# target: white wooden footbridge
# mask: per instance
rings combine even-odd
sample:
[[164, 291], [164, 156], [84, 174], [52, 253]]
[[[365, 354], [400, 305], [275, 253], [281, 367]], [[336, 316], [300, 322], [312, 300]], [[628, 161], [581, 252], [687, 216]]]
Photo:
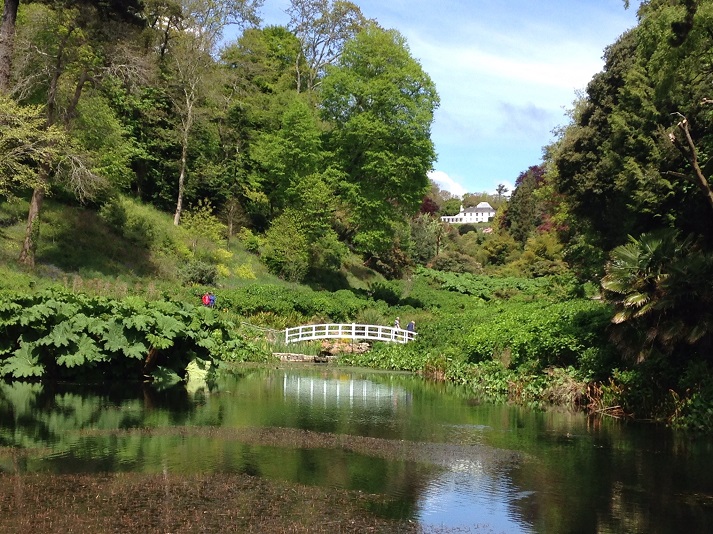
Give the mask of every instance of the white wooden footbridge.
[[399, 328], [379, 325], [353, 324], [324, 324], [304, 325], [285, 329], [285, 340], [287, 344], [296, 342], [332, 338], [336, 339], [369, 340], [387, 342], [407, 343], [414, 340], [417, 333]]

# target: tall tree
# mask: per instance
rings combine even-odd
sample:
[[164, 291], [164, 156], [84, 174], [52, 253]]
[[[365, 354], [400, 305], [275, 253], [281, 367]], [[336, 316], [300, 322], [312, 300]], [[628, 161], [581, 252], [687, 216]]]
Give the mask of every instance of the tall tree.
[[[294, 69], [300, 55], [300, 44], [296, 37], [284, 27], [271, 26], [263, 29], [248, 28], [237, 41], [223, 50], [221, 57], [227, 75], [223, 103], [224, 115], [220, 122], [221, 141], [225, 151], [226, 165], [230, 169], [231, 177], [229, 196], [235, 199], [250, 217], [253, 226], [260, 229], [266, 228], [272, 215], [278, 191], [271, 188], [279, 174], [269, 170], [274, 169], [275, 158], [265, 157], [269, 155], [268, 146], [292, 134], [286, 130], [285, 118], [297, 98], [303, 99], [294, 91]], [[277, 151], [272, 153], [282, 158]], [[285, 187], [279, 189], [284, 193]]]
[[543, 222], [544, 208], [538, 200], [536, 193], [537, 189], [542, 185], [544, 177], [544, 170], [542, 166], [532, 166], [526, 171], [520, 174], [515, 183], [515, 188], [506, 209], [502, 223], [504, 227], [508, 229], [513, 238], [524, 244], [532, 232]]
[[12, 66], [12, 62], [16, 21], [19, 4], [19, 0], [4, 0], [4, 7], [2, 21], [0, 24], [0, 93], [7, 93], [10, 87], [10, 81]]
[[[76, 7], [68, 7], [61, 4], [51, 7], [31, 3], [32, 12], [28, 14], [29, 24], [23, 28], [23, 62], [18, 67], [22, 92], [31, 98], [44, 99], [47, 128], [60, 123], [66, 130], [75, 117], [81, 96], [88, 85], [96, 83], [105, 71], [106, 56], [102, 41], [103, 29], [99, 11], [92, 6], [80, 4]], [[96, 177], [85, 164], [85, 160], [73, 151], [62, 155], [59, 162], [47, 162], [38, 169], [39, 176], [31, 198], [25, 235], [19, 258], [20, 262], [29, 266], [34, 265], [40, 218], [43, 201], [54, 179], [63, 179], [79, 197], [90, 195], [99, 182]]]
[[3, 156], [0, 160], [0, 197], [13, 198], [24, 189], [33, 189], [40, 186], [37, 169], [53, 164], [58, 158], [61, 147], [66, 143], [66, 137], [59, 127], [47, 128], [45, 115], [41, 106], [21, 106], [7, 96], [0, 94], [0, 152]]
[[[212, 58], [216, 53], [225, 27], [234, 24], [244, 26], [256, 24], [260, 21], [256, 11], [262, 4], [262, 0], [222, 0], [206, 2], [202, 0], [181, 0], [181, 8], [180, 15], [173, 16], [157, 25], [161, 31], [162, 42], [161, 51], [168, 49], [167, 59], [175, 89], [170, 93], [179, 116], [180, 157], [174, 218], [174, 224], [179, 225], [183, 208], [185, 185], [188, 169], [188, 154], [191, 131], [193, 127], [200, 100], [208, 89], [216, 87], [210, 80], [210, 72], [216, 68]], [[173, 45], [169, 37], [173, 25]]]
[[[289, 27], [301, 42], [301, 54], [295, 65], [297, 91], [301, 90], [304, 84], [309, 91], [314, 90], [325, 73], [326, 66], [336, 62], [346, 42], [362, 29], [367, 22], [358, 6], [352, 2], [341, 0], [290, 0], [290, 7], [287, 12], [290, 16]], [[302, 80], [302, 70], [299, 62], [304, 58], [308, 67], [306, 79]]]
[[398, 222], [416, 213], [430, 186], [427, 174], [436, 158], [430, 131], [434, 111], [439, 103], [434, 83], [411, 56], [403, 36], [394, 30], [386, 31], [371, 24], [346, 45], [337, 65], [328, 67], [322, 90], [322, 106], [324, 117], [331, 125], [329, 143], [335, 154], [335, 164], [344, 173], [345, 179], [340, 182], [340, 192], [349, 207], [347, 223], [352, 243], [365, 254], [377, 254], [389, 249]]

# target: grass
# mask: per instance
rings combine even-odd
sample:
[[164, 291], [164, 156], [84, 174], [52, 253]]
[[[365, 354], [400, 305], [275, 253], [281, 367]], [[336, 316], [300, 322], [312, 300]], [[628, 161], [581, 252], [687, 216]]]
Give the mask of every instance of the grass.
[[[228, 288], [257, 283], [286, 284], [282, 280], [270, 274], [257, 256], [244, 250], [235, 237], [227, 248], [224, 243], [209, 243], [174, 227], [171, 216], [146, 205], [132, 203], [136, 209], [135, 217], [143, 218], [145, 227], [151, 230], [152, 235], [147, 237], [134, 227], [129, 237], [122, 235], [105, 223], [94, 209], [63, 205], [50, 199], [45, 201], [41, 217], [40, 238], [37, 245], [35, 271], [25, 271], [17, 262], [25, 230], [25, 219], [28, 207], [28, 202], [0, 202], [0, 288], [28, 289], [49, 283], [58, 283], [74, 289], [113, 296], [125, 294], [175, 292], [177, 284], [190, 291], [178, 291], [187, 298], [193, 298], [193, 292], [186, 288], [179, 276], [181, 266], [193, 256], [210, 257], [222, 266], [218, 286]], [[198, 250], [192, 250], [195, 243], [199, 243]]]

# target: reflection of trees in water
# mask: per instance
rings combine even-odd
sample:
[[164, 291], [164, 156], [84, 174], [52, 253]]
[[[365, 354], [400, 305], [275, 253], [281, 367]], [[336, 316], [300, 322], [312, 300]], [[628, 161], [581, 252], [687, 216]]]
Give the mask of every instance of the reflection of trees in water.
[[[141, 427], [150, 424], [182, 424], [186, 418], [185, 408], [190, 404], [184, 389], [176, 388], [170, 392], [160, 392], [146, 385], [123, 384], [115, 388], [104, 386], [84, 387], [79, 391], [70, 387], [16, 381], [8, 383], [0, 381], [0, 447], [11, 447], [43, 453], [50, 447], [54, 452], [65, 451], [82, 439], [81, 431], [89, 429], [111, 430]], [[171, 406], [171, 411], [162, 409]]]

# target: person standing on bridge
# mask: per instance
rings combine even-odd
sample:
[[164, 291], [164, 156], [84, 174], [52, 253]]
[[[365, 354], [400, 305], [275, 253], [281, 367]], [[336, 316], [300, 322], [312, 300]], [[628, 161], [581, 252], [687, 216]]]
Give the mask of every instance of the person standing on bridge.
[[394, 328], [400, 329], [400, 318], [397, 316], [394, 322]]
[[409, 332], [415, 333], [415, 320], [414, 322], [413, 320], [408, 323], [406, 330]]

